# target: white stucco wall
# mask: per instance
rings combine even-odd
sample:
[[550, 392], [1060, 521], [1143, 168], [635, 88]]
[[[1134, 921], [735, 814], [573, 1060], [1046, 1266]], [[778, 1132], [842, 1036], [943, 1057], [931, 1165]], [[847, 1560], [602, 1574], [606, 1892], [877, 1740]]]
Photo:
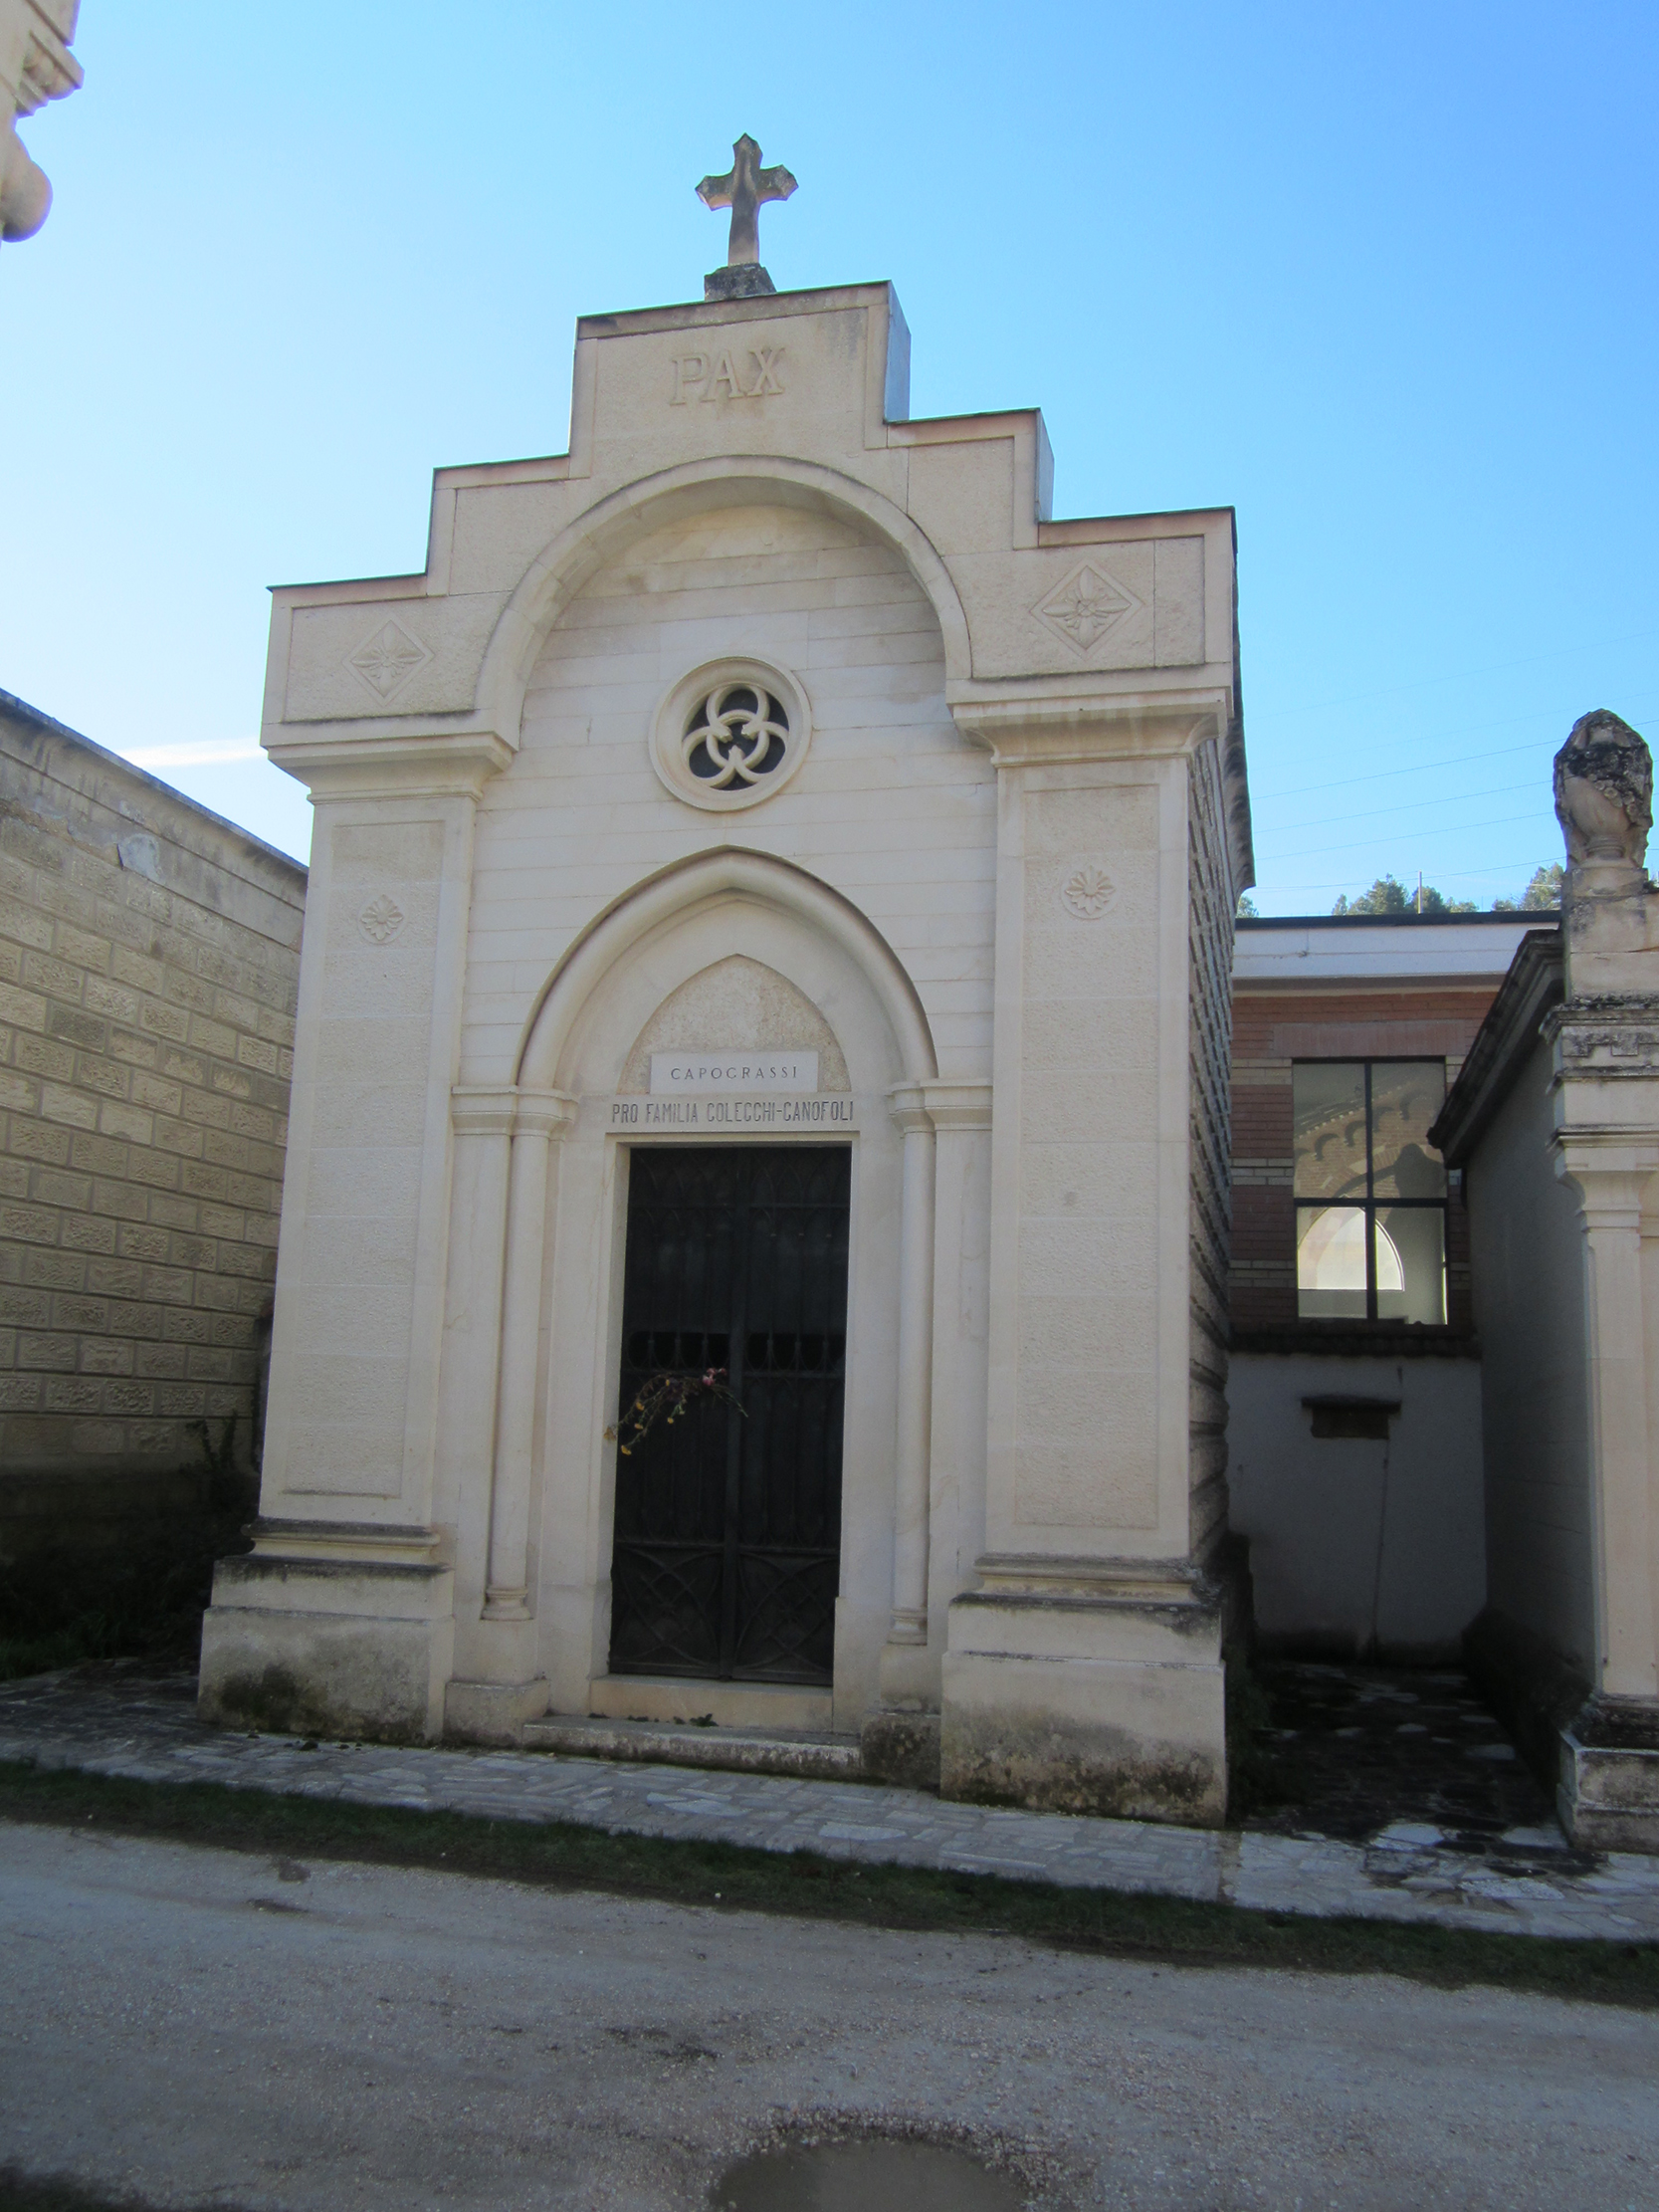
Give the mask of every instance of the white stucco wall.
[[1492, 1608], [1540, 1635], [1588, 1674], [1594, 1653], [1582, 1224], [1575, 1192], [1554, 1175], [1551, 1048], [1540, 1039], [1481, 1139], [1466, 1170], [1476, 1320], [1487, 1354], [1483, 1378], [1489, 1596]]
[[[1455, 1651], [1460, 1636], [1481, 1609], [1485, 1589], [1481, 1457], [1481, 1367], [1475, 1360], [1235, 1354], [1228, 1367], [1231, 1526], [1249, 1538], [1257, 1630], [1265, 1645], [1425, 1658]], [[1400, 1402], [1386, 1441], [1315, 1438], [1304, 1398], [1354, 1397]]]

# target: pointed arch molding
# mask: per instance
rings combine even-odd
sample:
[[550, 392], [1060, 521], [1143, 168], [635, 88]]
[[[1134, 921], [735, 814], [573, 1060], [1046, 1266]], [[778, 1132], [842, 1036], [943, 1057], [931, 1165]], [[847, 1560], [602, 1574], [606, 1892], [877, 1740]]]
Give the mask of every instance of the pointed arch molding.
[[619, 959], [657, 929], [718, 897], [742, 896], [794, 915], [838, 945], [866, 977], [884, 1010], [897, 1045], [907, 1084], [935, 1078], [937, 1065], [930, 1024], [914, 984], [886, 939], [850, 900], [801, 868], [769, 855], [738, 848], [722, 848], [681, 861], [636, 885], [592, 923], [557, 965], [527, 1024], [516, 1067], [515, 1083], [523, 1091], [557, 1090], [565, 1051], [578, 1015]]
[[725, 505], [770, 504], [815, 507], [877, 534], [900, 553], [933, 606], [941, 630], [947, 677], [957, 679], [971, 676], [971, 649], [967, 621], [949, 571], [932, 543], [909, 515], [873, 489], [829, 467], [776, 457], [722, 458], [687, 464], [641, 480], [595, 504], [562, 530], [531, 563], [498, 620], [483, 658], [475, 709], [481, 720], [517, 745], [526, 687], [542, 644], [565, 607], [596, 567], [638, 538], [675, 520]]

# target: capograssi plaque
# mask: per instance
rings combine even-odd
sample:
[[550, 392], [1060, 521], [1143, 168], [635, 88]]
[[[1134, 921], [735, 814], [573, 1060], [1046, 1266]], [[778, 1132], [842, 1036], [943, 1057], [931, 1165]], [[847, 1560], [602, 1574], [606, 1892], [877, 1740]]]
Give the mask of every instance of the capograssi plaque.
[[650, 1057], [650, 1093], [654, 1096], [690, 1096], [716, 1094], [809, 1094], [818, 1091], [818, 1055], [816, 1051], [774, 1052], [741, 1050], [705, 1052], [653, 1052]]

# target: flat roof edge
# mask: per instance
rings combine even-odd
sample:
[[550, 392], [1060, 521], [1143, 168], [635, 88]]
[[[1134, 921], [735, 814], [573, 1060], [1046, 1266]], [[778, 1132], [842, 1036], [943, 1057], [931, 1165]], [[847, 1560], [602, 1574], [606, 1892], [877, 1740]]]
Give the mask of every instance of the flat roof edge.
[[1241, 932], [1312, 929], [1342, 931], [1389, 928], [1468, 927], [1472, 926], [1541, 928], [1559, 921], [1559, 908], [1520, 910], [1514, 912], [1362, 914], [1285, 916], [1281, 917], [1235, 916], [1235, 930]]

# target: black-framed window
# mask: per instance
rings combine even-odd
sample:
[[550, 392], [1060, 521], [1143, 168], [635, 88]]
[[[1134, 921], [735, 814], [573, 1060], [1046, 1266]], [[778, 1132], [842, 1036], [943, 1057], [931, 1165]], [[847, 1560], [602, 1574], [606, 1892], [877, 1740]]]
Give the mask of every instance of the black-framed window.
[[1297, 1061], [1293, 1066], [1298, 1309], [1300, 1318], [1377, 1320], [1440, 1324], [1445, 1322], [1446, 1178], [1443, 1163], [1426, 1138], [1446, 1096], [1444, 1062], [1439, 1060]]

